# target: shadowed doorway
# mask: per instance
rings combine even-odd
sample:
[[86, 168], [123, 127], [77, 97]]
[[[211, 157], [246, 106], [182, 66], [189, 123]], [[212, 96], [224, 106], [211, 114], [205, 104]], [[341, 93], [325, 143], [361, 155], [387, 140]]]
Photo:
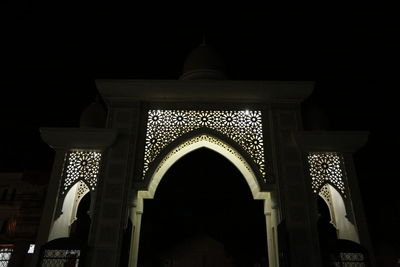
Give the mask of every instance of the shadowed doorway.
[[221, 155], [208, 149], [202, 148], [190, 153], [182, 158], [171, 167], [165, 175], [159, 185], [154, 198], [145, 200], [139, 249], [138, 266], [263, 266], [267, 266], [267, 251], [265, 217], [263, 211], [263, 201], [253, 199], [251, 192], [246, 181], [237, 168]]

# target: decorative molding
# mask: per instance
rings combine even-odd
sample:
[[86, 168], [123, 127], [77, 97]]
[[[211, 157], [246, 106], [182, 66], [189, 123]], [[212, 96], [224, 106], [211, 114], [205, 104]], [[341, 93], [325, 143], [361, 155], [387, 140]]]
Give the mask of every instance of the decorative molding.
[[80, 128], [40, 128], [41, 137], [49, 146], [55, 149], [69, 149], [73, 148], [82, 149], [104, 149], [110, 146], [115, 140], [117, 135], [117, 131], [113, 129]]
[[364, 131], [350, 132], [343, 132], [339, 131], [335, 132], [331, 131], [303, 131], [294, 133], [294, 137], [299, 147], [305, 152], [323, 152], [327, 151], [348, 152], [352, 153], [364, 146], [368, 139], [369, 133]]
[[314, 82], [308, 81], [257, 81], [201, 80], [136, 80], [100, 79], [95, 81], [98, 89], [102, 96], [107, 102], [130, 101], [135, 101], [139, 100], [144, 101], [187, 101], [191, 99], [202, 102], [214, 101], [223, 102], [283, 102], [298, 103], [307, 98], [312, 92], [314, 88]]

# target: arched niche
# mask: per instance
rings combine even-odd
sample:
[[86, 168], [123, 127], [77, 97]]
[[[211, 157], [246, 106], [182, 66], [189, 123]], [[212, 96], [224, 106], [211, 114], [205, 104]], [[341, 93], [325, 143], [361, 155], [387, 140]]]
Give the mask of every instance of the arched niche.
[[333, 186], [327, 183], [322, 186], [318, 193], [320, 197], [324, 200], [329, 208], [329, 210], [331, 217], [331, 222], [337, 230], [337, 237], [340, 239], [344, 239], [353, 241], [359, 243], [359, 238], [358, 233], [356, 227], [347, 217], [346, 206], [342, 196]]
[[69, 189], [64, 198], [61, 211], [61, 215], [53, 222], [50, 232], [48, 240], [49, 241], [53, 240], [58, 238], [69, 237], [70, 233], [70, 227], [77, 218], [76, 217], [79, 205], [81, 201], [86, 194], [90, 192], [90, 190], [87, 186], [83, 181], [78, 181]]

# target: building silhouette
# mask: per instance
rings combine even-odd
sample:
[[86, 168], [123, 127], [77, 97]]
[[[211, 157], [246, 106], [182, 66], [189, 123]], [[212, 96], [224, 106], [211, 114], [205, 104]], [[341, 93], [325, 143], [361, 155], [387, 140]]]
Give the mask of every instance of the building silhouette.
[[8, 266], [23, 266], [28, 266], [34, 248], [32, 247], [35, 243], [46, 192], [49, 174], [44, 172], [31, 172], [20, 173], [0, 173], [0, 187], [1, 191], [0, 206], [0, 220], [1, 224], [0, 237], [0, 246], [1, 251], [0, 260], [0, 266], [6, 266], [3, 262], [11, 260]]
[[[367, 142], [368, 132], [332, 132], [324, 129], [324, 117], [308, 117], [312, 130], [305, 130], [300, 106], [313, 92], [314, 83], [302, 81], [229, 81], [223, 60], [210, 45], [202, 44], [189, 54], [184, 64], [183, 72], [178, 80], [95, 80], [99, 96], [82, 114], [79, 128], [41, 128], [41, 137], [56, 153], [36, 240], [36, 249], [31, 261], [31, 266], [112, 266], [250, 266], [330, 266], [343, 263], [358, 266], [374, 266], [374, 259], [353, 162], [353, 154]], [[237, 172], [232, 177], [240, 177], [241, 185], [233, 186], [233, 178], [229, 180], [219, 168], [217, 155], [221, 157]], [[183, 166], [185, 179], [172, 182], [171, 170], [187, 157], [196, 164], [189, 168], [190, 162]], [[176, 222], [168, 227], [168, 219], [176, 213], [177, 219], [197, 218], [178, 227]], [[256, 241], [264, 251], [254, 252], [252, 241], [244, 237], [250, 232], [261, 239]], [[152, 206], [153, 217], [160, 216], [165, 221], [158, 225], [151, 216], [146, 218], [146, 210]], [[198, 185], [194, 182], [198, 172], [207, 175]], [[197, 217], [181, 216], [190, 210], [200, 212]], [[243, 199], [234, 188], [244, 188]], [[158, 249], [152, 247], [162, 242], [165, 247]], [[229, 209], [227, 217], [216, 217]], [[197, 172], [194, 166], [204, 164]], [[203, 216], [208, 210], [213, 215]], [[195, 183], [198, 190], [189, 187]], [[168, 181], [169, 187], [162, 188]], [[209, 172], [200, 172], [208, 168]]]

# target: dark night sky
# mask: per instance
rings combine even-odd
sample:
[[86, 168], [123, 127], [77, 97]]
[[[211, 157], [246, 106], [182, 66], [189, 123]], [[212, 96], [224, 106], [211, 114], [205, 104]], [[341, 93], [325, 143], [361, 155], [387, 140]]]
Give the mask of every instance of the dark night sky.
[[[79, 3], [40, 5], [27, 0], [11, 4], [2, 9], [2, 56], [1, 61], [3, 77], [1, 83], [1, 144], [0, 171], [50, 170], [53, 153], [39, 138], [38, 127], [77, 127], [81, 111], [93, 100], [96, 91], [94, 81], [98, 78], [176, 79], [180, 76], [184, 59], [189, 52], [200, 43], [204, 32], [208, 43], [217, 48], [225, 59], [231, 80], [311, 80], [316, 82], [314, 93], [304, 106], [316, 105], [326, 112], [330, 123], [329, 130], [370, 130], [370, 138], [366, 147], [356, 154], [355, 160], [368, 216], [375, 239], [394, 243], [400, 232], [381, 231], [377, 226], [391, 229], [400, 224], [399, 214], [400, 210], [396, 187], [391, 186], [399, 176], [396, 171], [399, 158], [400, 139], [397, 134], [398, 111], [395, 93], [399, 88], [397, 79], [398, 73], [398, 45], [395, 41], [398, 30], [397, 18], [390, 7], [378, 6], [271, 6], [259, 7], [241, 6], [218, 8], [204, 4], [196, 13], [190, 8], [173, 12], [133, 6], [125, 6], [121, 3], [89, 5]], [[375, 214], [385, 220], [374, 219]]]

